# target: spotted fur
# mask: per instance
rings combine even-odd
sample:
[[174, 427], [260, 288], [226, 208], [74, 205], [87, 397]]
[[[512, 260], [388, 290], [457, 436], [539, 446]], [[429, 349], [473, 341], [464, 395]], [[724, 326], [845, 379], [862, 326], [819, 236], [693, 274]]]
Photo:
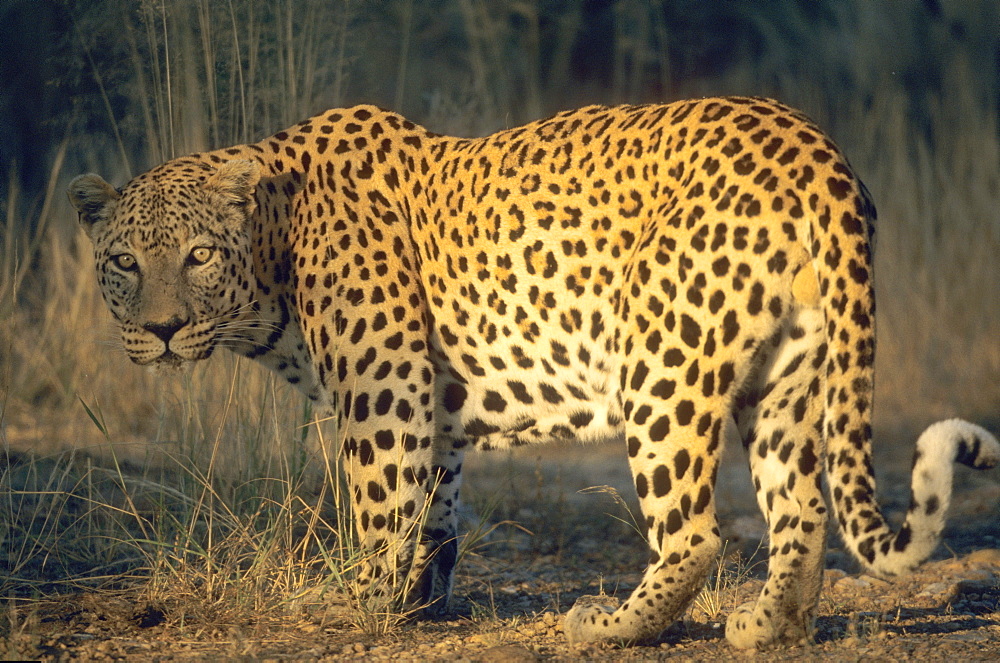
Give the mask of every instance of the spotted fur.
[[[840, 150], [803, 115], [768, 99], [723, 98], [644, 106], [587, 107], [475, 140], [435, 135], [391, 112], [368, 106], [331, 110], [261, 141], [169, 161], [116, 190], [93, 174], [75, 179], [69, 192], [95, 248], [100, 285], [131, 358], [141, 365], [203, 359], [220, 345], [267, 364], [337, 418], [362, 543], [389, 560], [371, 570], [407, 573], [417, 582], [413, 600], [446, 609], [456, 551], [455, 511], [463, 452], [467, 447], [502, 448], [550, 440], [624, 437], [651, 549], [644, 579], [620, 608], [582, 603], [566, 616], [570, 640], [654, 638], [695, 597], [720, 546], [713, 488], [724, 437], [738, 437], [747, 449], [758, 501], [770, 527], [770, 575], [757, 601], [733, 613], [726, 634], [737, 647], [750, 647], [809, 638], [821, 584], [828, 510], [821, 489], [825, 466], [837, 521], [848, 546], [873, 572], [888, 575], [909, 571], [930, 553], [938, 541], [949, 499], [953, 460], [984, 468], [997, 463], [1000, 447], [988, 432], [959, 420], [935, 424], [918, 443], [912, 506], [901, 529], [892, 532], [874, 501], [870, 430], [875, 345], [872, 258], [874, 207]], [[417, 537], [411, 524], [426, 505], [427, 525]]]

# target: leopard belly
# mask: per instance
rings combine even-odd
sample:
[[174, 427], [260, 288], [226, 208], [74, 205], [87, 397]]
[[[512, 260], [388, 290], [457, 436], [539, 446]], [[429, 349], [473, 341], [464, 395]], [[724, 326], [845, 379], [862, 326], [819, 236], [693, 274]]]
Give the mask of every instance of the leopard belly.
[[[622, 436], [624, 420], [619, 386], [620, 358], [597, 347], [587, 335], [580, 339], [559, 339], [565, 342], [554, 342], [543, 357], [534, 345], [498, 344], [485, 349], [480, 360], [490, 367], [484, 375], [470, 374], [464, 386], [467, 396], [458, 413], [460, 428], [454, 435], [466, 437], [480, 449], [498, 449], [556, 440], [599, 441]], [[466, 369], [471, 358], [468, 347], [451, 365]], [[505, 366], [501, 372], [494, 369], [493, 363]]]

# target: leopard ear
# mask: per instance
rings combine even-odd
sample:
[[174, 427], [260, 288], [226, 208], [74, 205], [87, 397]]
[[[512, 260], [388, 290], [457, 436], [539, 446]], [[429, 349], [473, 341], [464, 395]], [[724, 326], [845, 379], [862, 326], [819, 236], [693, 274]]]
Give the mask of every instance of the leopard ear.
[[109, 219], [120, 194], [117, 190], [96, 174], [86, 174], [77, 177], [71, 182], [67, 190], [67, 194], [71, 203], [78, 212], [80, 222], [89, 237], [93, 240], [96, 236], [97, 227]]
[[205, 182], [205, 188], [223, 197], [228, 203], [236, 205], [245, 205], [254, 203], [253, 194], [261, 176], [260, 164], [253, 160], [233, 160], [221, 164], [218, 168]]

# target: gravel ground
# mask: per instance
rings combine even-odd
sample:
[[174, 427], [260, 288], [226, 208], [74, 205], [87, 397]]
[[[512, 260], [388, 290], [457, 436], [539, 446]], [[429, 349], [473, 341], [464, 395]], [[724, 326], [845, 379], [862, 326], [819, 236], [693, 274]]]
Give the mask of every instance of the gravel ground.
[[[217, 625], [196, 614], [182, 619], [168, 608], [137, 604], [126, 595], [84, 594], [36, 604], [33, 613], [0, 644], [8, 657], [72, 660], [115, 659], [149, 660], [230, 658], [416, 661], [421, 660], [517, 661], [598, 659], [605, 660], [719, 660], [722, 656], [738, 660], [996, 660], [1000, 655], [1000, 550], [989, 549], [959, 559], [931, 562], [909, 578], [889, 582], [836, 570], [827, 571], [814, 643], [762, 652], [739, 652], [723, 639], [724, 621], [729, 608], [756, 593], [762, 581], [752, 579], [725, 591], [723, 610], [711, 618], [693, 610], [654, 644], [624, 648], [606, 644], [570, 646], [563, 637], [561, 615], [551, 606], [557, 596], [563, 610], [581, 593], [598, 589], [552, 559], [541, 559], [542, 573], [502, 559], [461, 578], [456, 616], [446, 621], [411, 623], [382, 638], [366, 635], [328, 614], [270, 619], [264, 616], [254, 623]], [[639, 574], [623, 578], [618, 588], [625, 591]]]

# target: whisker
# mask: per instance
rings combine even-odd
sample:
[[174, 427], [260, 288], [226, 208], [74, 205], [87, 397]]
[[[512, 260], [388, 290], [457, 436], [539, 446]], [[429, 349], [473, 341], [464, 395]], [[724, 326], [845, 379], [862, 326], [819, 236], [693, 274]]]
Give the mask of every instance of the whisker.
[[280, 324], [266, 320], [245, 320], [239, 320], [223, 321], [218, 323], [218, 327], [243, 327], [252, 329], [261, 328], [269, 328], [280, 329]]

